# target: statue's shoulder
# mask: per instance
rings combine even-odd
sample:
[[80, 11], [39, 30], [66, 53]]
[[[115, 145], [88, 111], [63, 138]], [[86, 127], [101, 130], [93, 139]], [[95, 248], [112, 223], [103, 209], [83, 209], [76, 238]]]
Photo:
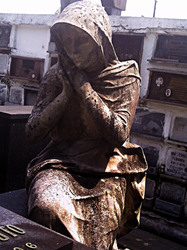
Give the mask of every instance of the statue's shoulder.
[[56, 64], [54, 65], [48, 69], [43, 78], [40, 85], [41, 92], [46, 92], [48, 96], [51, 96], [56, 95], [60, 93], [62, 89], [62, 85], [61, 81], [59, 77], [59, 68], [58, 64]]
[[124, 76], [130, 74], [132, 74], [137, 77], [140, 78], [139, 72], [139, 68], [137, 62], [133, 60], [130, 60], [126, 61], [122, 61], [124, 62], [117, 61], [107, 67], [101, 72], [99, 77], [103, 77], [111, 75], [111, 76], [118, 75]]
[[44, 76], [44, 79], [47, 79], [45, 80], [50, 79], [50, 80], [55, 77], [56, 77], [59, 70], [59, 66], [57, 62], [56, 64], [50, 67], [47, 71]]
[[136, 61], [134, 60], [126, 60], [128, 61], [123, 61], [118, 63], [118, 67], [127, 68], [131, 67], [137, 69], [135, 70], [139, 70], [139, 67]]

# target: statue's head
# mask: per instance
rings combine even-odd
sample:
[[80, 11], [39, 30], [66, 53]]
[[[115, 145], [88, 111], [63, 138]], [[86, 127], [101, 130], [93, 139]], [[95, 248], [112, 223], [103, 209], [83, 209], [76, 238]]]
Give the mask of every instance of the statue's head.
[[51, 28], [51, 33], [52, 37], [56, 44], [59, 54], [64, 49], [69, 57], [79, 69], [90, 71], [102, 65], [105, 67], [110, 64], [117, 59], [112, 43], [112, 37], [111, 28], [109, 22], [108, 17], [102, 6], [100, 5], [93, 4], [93, 1], [90, 2], [87, 0], [83, 1], [79, 1], [69, 5], [62, 12], [59, 18]]
[[80, 70], [92, 71], [97, 70], [98, 67], [100, 67], [104, 66], [102, 59], [102, 55], [100, 51], [99, 47], [97, 44], [88, 33], [81, 29], [73, 25], [69, 24], [61, 24], [59, 29], [61, 30], [60, 35], [59, 33], [60, 38], [60, 42], [69, 58], [70, 58], [77, 68], [82, 69]]

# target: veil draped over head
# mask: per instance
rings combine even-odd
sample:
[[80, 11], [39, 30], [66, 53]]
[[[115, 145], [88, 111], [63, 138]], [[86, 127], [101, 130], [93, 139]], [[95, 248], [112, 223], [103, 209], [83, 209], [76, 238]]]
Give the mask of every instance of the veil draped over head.
[[[112, 34], [108, 16], [101, 5], [94, 4], [90, 1], [77, 1], [69, 5], [63, 10], [58, 19], [51, 28], [51, 34], [53, 41], [55, 41], [59, 54], [64, 50], [63, 45], [60, 39], [63, 31], [64, 25], [72, 25], [82, 30], [92, 37], [92, 38], [98, 46], [103, 56], [106, 67], [101, 71], [94, 74], [89, 80], [93, 89], [106, 106], [118, 115], [119, 118], [124, 122], [127, 129], [130, 133], [131, 124], [135, 111], [135, 104], [132, 105], [134, 99], [138, 99], [139, 88], [141, 81], [137, 63], [131, 59], [131, 61], [119, 62], [114, 50], [112, 43]], [[58, 146], [60, 154], [56, 154], [56, 146], [46, 148], [42, 154], [36, 160], [32, 162], [32, 165], [39, 163], [39, 169], [43, 167], [47, 162], [54, 163], [61, 161], [64, 163], [73, 163], [74, 165], [68, 165], [68, 168], [76, 168], [76, 171], [81, 172], [90, 172], [104, 173], [108, 172], [119, 173], [125, 173], [129, 172], [125, 166], [127, 165], [124, 158], [119, 158], [122, 164], [114, 163], [113, 159], [111, 156], [112, 165], [107, 163], [108, 159], [105, 155], [113, 150], [113, 145], [108, 143], [102, 138], [91, 140], [92, 135], [88, 135], [86, 142], [84, 138], [75, 140], [71, 150], [67, 147], [65, 140], [62, 140]], [[131, 172], [145, 172], [145, 162], [138, 159], [138, 164], [132, 164]], [[75, 104], [70, 112], [71, 105], [69, 105], [63, 117], [71, 117], [72, 122], [72, 113], [80, 114], [79, 105]], [[81, 124], [80, 133], [90, 127], [91, 119], [84, 120]], [[66, 70], [66, 61], [71, 59], [67, 55], [61, 66], [65, 72]], [[76, 100], [75, 96], [71, 99], [71, 103], [75, 102]], [[84, 115], [86, 113], [83, 107], [81, 111]], [[129, 160], [129, 162], [134, 162], [137, 160]], [[132, 158], [137, 156], [132, 153]], [[93, 159], [93, 155], [99, 155]], [[86, 123], [87, 125], [83, 130], [83, 125], [85, 126]], [[59, 138], [58, 133], [55, 138]], [[92, 127], [91, 132], [95, 131]], [[63, 164], [62, 169], [66, 168]], [[83, 115], [78, 117], [82, 119]], [[69, 123], [67, 126], [69, 132]], [[141, 152], [136, 155], [142, 155]], [[75, 124], [79, 124], [77, 120]]]
[[[44, 224], [49, 223], [60, 230], [65, 226], [75, 239], [89, 245], [95, 246], [97, 243], [97, 249], [111, 249], [117, 232], [122, 235], [138, 225], [141, 205], [144, 194], [145, 180], [145, 174], [147, 166], [142, 149], [136, 145], [129, 143], [129, 135], [139, 97], [139, 89], [141, 82], [137, 63], [132, 61], [119, 62], [112, 44], [112, 34], [108, 16], [102, 6], [93, 2], [96, 0], [84, 0], [72, 3], [63, 10], [58, 19], [51, 28], [51, 36], [57, 47], [59, 55], [59, 62], [48, 70], [40, 86], [38, 98], [31, 117], [40, 114], [41, 106], [45, 112], [49, 105], [50, 113], [61, 110], [57, 104], [63, 87], [72, 82], [76, 69], [74, 64], [64, 51], [62, 40], [63, 32], [67, 32], [70, 25], [85, 32], [95, 41], [98, 60], [103, 60], [102, 64], [103, 68], [88, 74], [91, 92], [85, 98], [74, 91], [73, 95], [67, 98], [67, 105], [55, 125], [49, 132], [51, 139], [46, 148], [28, 164], [26, 184], [29, 191], [29, 204], [30, 214], [35, 213], [39, 221], [43, 218]], [[123, 143], [121, 139], [116, 144], [114, 138], [119, 137], [124, 132]], [[37, 210], [41, 211], [47, 211], [44, 217], [36, 214]], [[50, 216], [45, 218], [50, 209]], [[101, 247], [106, 243], [109, 247]], [[95, 188], [90, 188], [93, 182]], [[50, 107], [51, 103], [56, 105]], [[39, 209], [43, 206], [44, 210]]]
[[[80, 29], [85, 32], [95, 41], [103, 56], [106, 67], [100, 71], [93, 74], [89, 79], [94, 95], [97, 96], [98, 100], [103, 102], [112, 114], [110, 115], [116, 118], [115, 128], [118, 126], [118, 120], [122, 122], [127, 132], [127, 137], [125, 147], [127, 147], [128, 138], [138, 100], [139, 92], [139, 88], [141, 81], [137, 63], [131, 59], [131, 61], [119, 62], [115, 53], [112, 43], [112, 34], [108, 16], [102, 6], [98, 4], [93, 4], [93, 1], [88, 1], [84, 0], [75, 2], [69, 5], [63, 10], [58, 19], [51, 28], [51, 35], [56, 44], [59, 53], [59, 57], [64, 49], [61, 39], [64, 29], [64, 25], [71, 25]], [[108, 143], [90, 115], [90, 112], [75, 94], [59, 122], [51, 133], [53, 135], [52, 146], [47, 147], [32, 163], [30, 168], [39, 163], [39, 169], [45, 166], [46, 162], [55, 163], [69, 163], [68, 168], [76, 168], [80, 172], [92, 172], [103, 173], [107, 172], [120, 173], [126, 173], [129, 171], [123, 166], [127, 166], [125, 158], [118, 157], [123, 164], [114, 163], [111, 157], [112, 165], [106, 155], [113, 152], [114, 146], [111, 138], [111, 143]], [[65, 59], [53, 68], [58, 75], [58, 67], [61, 67], [65, 73], [68, 71], [66, 61], [71, 61], [67, 54]], [[132, 164], [131, 172], [145, 172], [144, 161], [136, 164]], [[79, 134], [72, 139], [73, 143], [70, 150], [69, 141], [72, 136], [72, 131]], [[66, 136], [59, 139], [60, 130], [67, 131]], [[70, 70], [70, 74], [74, 75], [74, 68]], [[53, 141], [60, 141], [56, 146]], [[93, 161], [93, 154], [98, 156]], [[87, 130], [89, 131], [85, 140], [85, 135]], [[96, 110], [102, 107], [95, 106]], [[81, 129], [77, 129], [79, 123]], [[129, 162], [135, 162], [135, 160], [129, 160]], [[67, 134], [71, 132], [68, 139]], [[132, 152], [132, 157], [136, 156]], [[62, 168], [66, 168], [63, 164]], [[74, 124], [76, 123], [76, 130]], [[72, 80], [70, 77], [68, 80]]]
[[51, 36], [55, 43], [57, 47], [58, 52], [62, 51], [63, 47], [60, 38], [63, 33], [62, 24], [72, 25], [82, 30], [88, 34], [93, 39], [100, 49], [104, 60], [105, 66], [107, 66], [118, 60], [114, 49], [112, 43], [112, 35], [111, 26], [109, 22], [109, 19], [107, 14], [102, 6], [98, 4], [94, 4], [93, 1], [88, 1], [80, 1], [73, 3], [69, 5], [63, 10], [58, 19], [51, 28]]

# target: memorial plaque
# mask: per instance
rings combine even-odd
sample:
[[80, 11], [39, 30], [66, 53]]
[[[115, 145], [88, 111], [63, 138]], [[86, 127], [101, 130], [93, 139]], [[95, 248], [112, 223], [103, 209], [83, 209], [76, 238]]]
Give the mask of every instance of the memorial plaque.
[[11, 87], [10, 90], [9, 102], [12, 103], [19, 105], [23, 105], [24, 103], [24, 89], [20, 87]]
[[176, 117], [174, 123], [173, 130], [170, 137], [173, 140], [175, 140], [187, 143], [187, 118], [180, 117]]
[[43, 74], [44, 68], [44, 59], [35, 58], [16, 56], [11, 56], [10, 76], [11, 78], [16, 79], [23, 79], [34, 82], [38, 82], [40, 81]]
[[154, 210], [158, 211], [171, 216], [179, 218], [182, 214], [183, 208], [183, 205], [179, 205], [163, 200], [159, 198], [156, 198], [155, 202], [155, 206]]
[[133, 60], [135, 60], [138, 64], [139, 66], [141, 63], [142, 49], [144, 38], [145, 37], [141, 35], [137, 35], [117, 34], [113, 34], [113, 44], [117, 55], [120, 61]]
[[163, 182], [161, 186], [161, 190], [160, 197], [161, 199], [165, 200], [178, 204], [183, 204], [184, 202], [186, 190], [185, 187], [181, 187], [181, 186], [165, 182]]
[[163, 135], [163, 131], [165, 119], [165, 115], [163, 113], [153, 112], [150, 111], [146, 109], [137, 109], [136, 112], [131, 130], [131, 132], [142, 134], [144, 134], [158, 137], [162, 137]]
[[177, 72], [164, 72], [163, 70], [155, 69], [149, 69], [152, 71], [151, 74], [149, 86], [149, 91], [148, 98], [151, 99], [158, 100], [166, 102], [183, 104], [187, 104], [187, 97], [186, 99], [187, 93], [187, 73], [186, 75], [182, 74], [180, 74]]
[[92, 248], [86, 246], [56, 232], [51, 230], [31, 221], [8, 210], [4, 208], [0, 207], [0, 250], [24, 250], [28, 249], [47, 250], [88, 250]]
[[165, 174], [166, 174], [179, 178], [187, 180], [187, 152], [181, 150], [177, 150], [173, 148], [169, 148], [167, 154], [166, 159]]
[[38, 92], [38, 89], [24, 88], [24, 105], [33, 105], [35, 104]]
[[186, 36], [172, 35], [159, 35], [155, 52], [155, 58], [160, 59], [165, 59], [169, 61], [172, 61], [176, 63], [187, 63], [187, 38]]

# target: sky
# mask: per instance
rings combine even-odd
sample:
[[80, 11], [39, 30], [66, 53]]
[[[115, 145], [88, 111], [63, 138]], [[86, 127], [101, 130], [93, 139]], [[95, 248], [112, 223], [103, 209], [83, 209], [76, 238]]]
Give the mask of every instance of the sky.
[[[60, 5], [60, 0], [0, 0], [0, 13], [13, 13], [36, 14], [53, 14], [59, 9]], [[155, 17], [168, 18], [172, 18], [187, 19], [187, 0], [157, 0], [156, 13]], [[139, 16], [152, 17], [153, 15], [154, 6], [155, 0], [127, 0], [127, 4], [126, 9], [123, 13], [124, 16]]]
[[[187, 19], [187, 0], [157, 0], [156, 9], [156, 13], [155, 17], [164, 18], [172, 18]], [[153, 15], [155, 0], [127, 0], [127, 3], [126, 10], [123, 15], [130, 16], [139, 16], [152, 17]]]

